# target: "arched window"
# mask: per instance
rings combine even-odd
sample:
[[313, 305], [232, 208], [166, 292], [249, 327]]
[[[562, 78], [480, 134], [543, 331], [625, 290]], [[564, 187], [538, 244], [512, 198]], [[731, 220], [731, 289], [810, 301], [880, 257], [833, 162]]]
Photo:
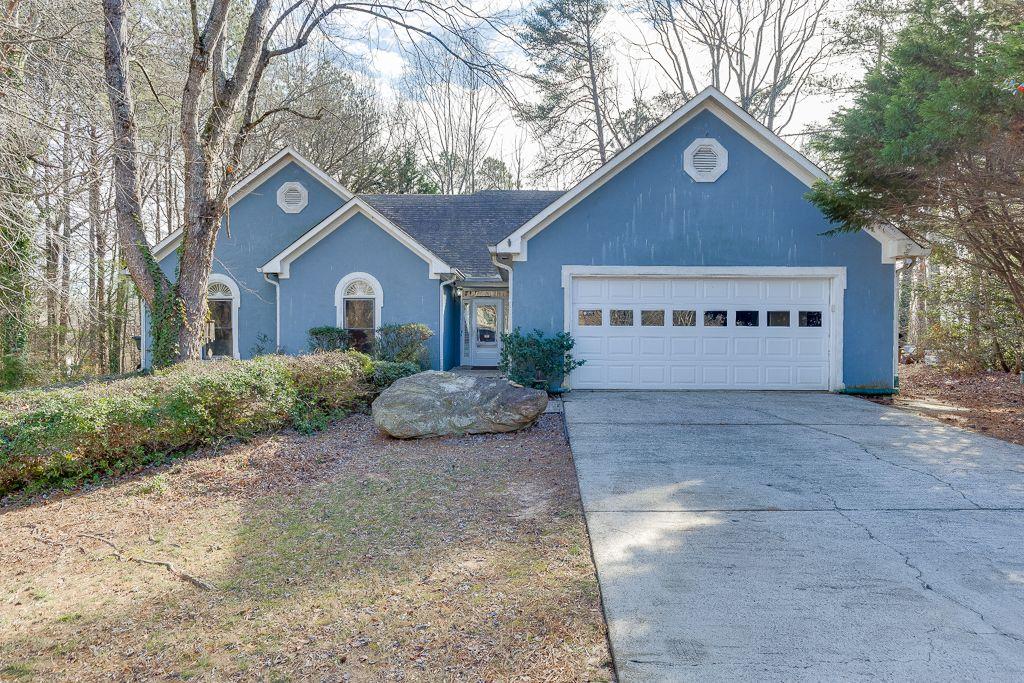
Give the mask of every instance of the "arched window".
[[381, 311], [383, 304], [383, 293], [380, 283], [373, 276], [366, 273], [350, 273], [340, 280], [336, 288], [335, 299], [337, 314], [337, 326], [344, 328], [350, 332], [354, 347], [361, 349], [367, 349], [375, 331], [381, 325]]
[[238, 311], [240, 304], [239, 288], [231, 278], [218, 274], [211, 274], [208, 281], [207, 296], [209, 308], [209, 316], [205, 333], [205, 342], [202, 356], [207, 359], [220, 358], [239, 358], [238, 343]]

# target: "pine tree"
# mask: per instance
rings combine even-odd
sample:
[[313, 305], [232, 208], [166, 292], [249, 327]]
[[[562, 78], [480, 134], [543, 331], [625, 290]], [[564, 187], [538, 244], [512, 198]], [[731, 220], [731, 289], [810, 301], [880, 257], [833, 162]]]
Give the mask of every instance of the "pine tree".
[[531, 79], [541, 97], [538, 102], [521, 105], [518, 111], [520, 118], [534, 130], [545, 146], [545, 158], [541, 173], [568, 173], [582, 175], [608, 159], [613, 154], [608, 108], [614, 106], [614, 87], [611, 75], [613, 66], [609, 54], [609, 40], [601, 28], [609, 9], [605, 0], [541, 0], [524, 23], [520, 38], [537, 71]]
[[829, 133], [819, 137], [814, 145], [837, 174], [835, 182], [817, 184], [809, 196], [841, 230], [858, 230], [886, 220], [933, 242], [938, 257], [962, 262], [1002, 285], [1024, 319], [1024, 157], [1024, 97], [1008, 85], [1024, 71], [1024, 24], [1009, 24], [1003, 14], [988, 7], [964, 8], [954, 3], [923, 0], [880, 63], [855, 89], [854, 102], [831, 118]]

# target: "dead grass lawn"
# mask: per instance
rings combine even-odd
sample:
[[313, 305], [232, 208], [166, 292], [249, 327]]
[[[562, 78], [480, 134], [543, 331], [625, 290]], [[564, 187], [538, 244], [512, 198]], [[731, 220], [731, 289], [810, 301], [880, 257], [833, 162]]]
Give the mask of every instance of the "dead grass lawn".
[[[215, 452], [211, 450], [102, 488], [0, 510], [0, 680], [433, 680], [608, 680], [611, 675], [597, 588], [571, 462], [559, 415], [548, 415], [533, 429], [517, 434], [406, 442], [382, 438], [367, 417], [360, 414], [312, 437], [289, 433]], [[139, 559], [171, 562], [179, 576], [160, 565], [144, 564]], [[185, 575], [214, 587], [204, 591]]]

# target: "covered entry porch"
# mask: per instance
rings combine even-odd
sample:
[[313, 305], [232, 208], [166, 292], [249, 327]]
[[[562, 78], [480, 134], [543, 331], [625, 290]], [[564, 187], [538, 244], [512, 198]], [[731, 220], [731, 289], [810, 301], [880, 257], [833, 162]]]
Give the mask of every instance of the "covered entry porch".
[[497, 366], [500, 358], [502, 335], [508, 330], [509, 320], [508, 289], [505, 283], [466, 283], [456, 289], [459, 304], [460, 320], [460, 351], [457, 364], [465, 368], [489, 369]]

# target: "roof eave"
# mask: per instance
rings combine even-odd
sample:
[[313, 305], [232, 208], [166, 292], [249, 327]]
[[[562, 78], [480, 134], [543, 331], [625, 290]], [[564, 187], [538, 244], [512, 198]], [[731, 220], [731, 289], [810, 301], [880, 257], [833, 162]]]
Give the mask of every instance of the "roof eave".
[[863, 230], [880, 242], [882, 249], [882, 263], [895, 264], [901, 260], [925, 257], [931, 254], [931, 248], [915, 241], [893, 225], [880, 223]]

